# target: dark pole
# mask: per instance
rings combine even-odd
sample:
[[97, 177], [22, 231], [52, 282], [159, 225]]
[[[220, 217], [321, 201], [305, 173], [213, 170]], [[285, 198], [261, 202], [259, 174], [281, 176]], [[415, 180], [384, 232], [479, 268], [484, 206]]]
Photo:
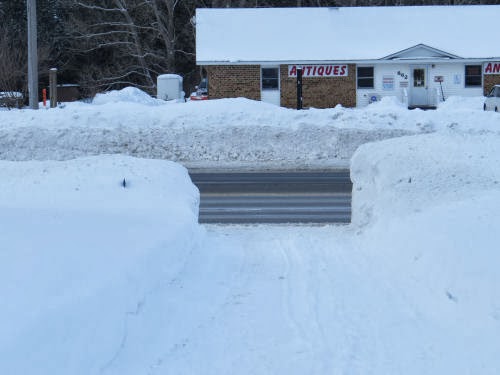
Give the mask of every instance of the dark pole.
[[50, 108], [54, 108], [57, 107], [57, 68], [51, 68], [49, 72], [49, 78], [50, 98]]
[[301, 68], [297, 68], [297, 110], [301, 110], [303, 107], [302, 87], [302, 68], [300, 67]]
[[36, 0], [27, 0], [28, 36], [28, 79], [29, 101], [30, 109], [38, 109], [38, 67], [37, 44], [37, 30], [36, 7]]

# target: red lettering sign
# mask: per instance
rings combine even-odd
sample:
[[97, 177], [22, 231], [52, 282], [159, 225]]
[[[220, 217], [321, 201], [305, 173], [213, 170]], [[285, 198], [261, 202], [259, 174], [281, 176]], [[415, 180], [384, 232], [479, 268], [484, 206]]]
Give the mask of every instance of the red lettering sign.
[[[303, 73], [303, 77], [333, 77], [348, 76], [348, 65], [305, 65], [300, 67], [302, 67]], [[296, 77], [297, 73], [297, 68], [301, 66], [291, 65], [288, 68], [289, 77]]]
[[491, 62], [484, 65], [484, 74], [500, 74], [500, 62]]

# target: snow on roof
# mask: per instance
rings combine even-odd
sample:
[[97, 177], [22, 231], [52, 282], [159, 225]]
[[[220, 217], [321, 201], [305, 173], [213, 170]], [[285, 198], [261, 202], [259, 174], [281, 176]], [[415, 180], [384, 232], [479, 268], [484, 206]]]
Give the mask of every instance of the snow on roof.
[[250, 8], [196, 9], [196, 56], [198, 64], [252, 62], [268, 62], [347, 61], [379, 59], [420, 44], [428, 46], [464, 58], [500, 58], [500, 44], [495, 42], [496, 29], [500, 18], [500, 6], [495, 5], [463, 6], [421, 6], [316, 8]]

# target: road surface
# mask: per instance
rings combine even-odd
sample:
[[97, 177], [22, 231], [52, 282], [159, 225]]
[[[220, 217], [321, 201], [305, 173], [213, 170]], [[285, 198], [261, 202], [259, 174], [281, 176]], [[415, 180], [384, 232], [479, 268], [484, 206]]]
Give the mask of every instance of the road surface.
[[274, 172], [220, 172], [206, 173], [195, 172], [189, 173], [193, 182], [199, 189], [201, 195], [199, 218], [200, 223], [246, 224], [251, 223], [349, 223], [351, 215], [351, 194], [352, 186], [348, 170], [336, 170], [332, 171]]

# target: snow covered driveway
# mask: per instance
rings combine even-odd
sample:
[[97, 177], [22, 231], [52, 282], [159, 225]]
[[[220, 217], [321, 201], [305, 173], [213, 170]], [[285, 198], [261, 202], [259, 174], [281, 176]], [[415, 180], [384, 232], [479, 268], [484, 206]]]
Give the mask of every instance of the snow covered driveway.
[[[359, 282], [367, 267], [363, 258], [355, 255], [342, 239], [342, 246], [325, 245], [332, 236], [346, 237], [346, 227], [303, 227], [298, 234], [296, 228], [277, 227], [272, 231], [259, 231], [257, 227], [208, 227], [207, 241], [201, 251], [189, 254], [182, 269], [152, 294], [145, 297], [140, 312], [128, 318], [126, 326], [126, 337], [104, 374], [139, 373], [148, 367], [152, 374], [168, 372], [170, 368], [181, 374], [229, 374], [240, 373], [271, 374], [283, 373], [292, 374], [321, 374], [344, 369], [350, 372], [366, 368], [360, 358], [382, 353], [368, 344], [376, 333], [367, 328], [367, 319], [374, 319], [366, 308], [378, 295], [370, 295], [372, 281], [365, 278]], [[351, 289], [355, 296], [344, 292]]]

